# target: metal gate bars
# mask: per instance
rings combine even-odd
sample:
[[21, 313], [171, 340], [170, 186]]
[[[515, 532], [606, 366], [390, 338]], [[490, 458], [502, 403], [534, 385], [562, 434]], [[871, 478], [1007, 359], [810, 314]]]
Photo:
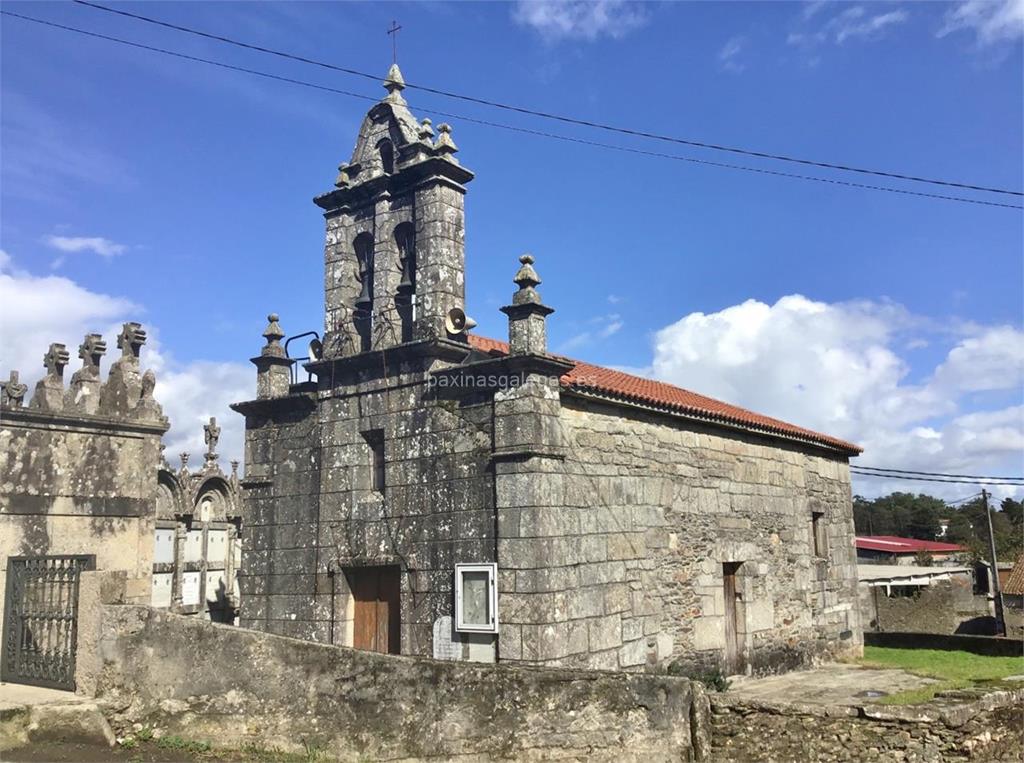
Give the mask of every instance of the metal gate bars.
[[2, 645], [0, 660], [0, 680], [68, 690], [75, 690], [75, 676], [80, 572], [95, 568], [95, 555], [8, 557]]

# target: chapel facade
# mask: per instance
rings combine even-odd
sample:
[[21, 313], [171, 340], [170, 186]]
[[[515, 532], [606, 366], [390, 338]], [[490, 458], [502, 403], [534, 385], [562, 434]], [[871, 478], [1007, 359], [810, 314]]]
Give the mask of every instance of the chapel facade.
[[398, 654], [615, 670], [702, 669], [767, 672], [861, 651], [848, 458], [860, 451], [851, 444], [681, 389], [550, 354], [545, 324], [552, 311], [538, 291], [541, 282], [531, 256], [521, 256], [509, 305], [507, 342], [478, 337], [464, 313], [464, 198], [473, 174], [458, 161], [450, 127], [414, 118], [402, 97], [403, 77], [394, 65], [384, 83], [388, 94], [365, 115], [351, 160], [340, 167], [334, 189], [314, 199], [326, 217], [324, 333], [313, 342], [302, 382], [278, 315], [270, 315], [257, 367], [257, 398], [232, 407], [246, 417], [244, 497], [245, 556], [239, 574], [242, 626], [310, 640]]

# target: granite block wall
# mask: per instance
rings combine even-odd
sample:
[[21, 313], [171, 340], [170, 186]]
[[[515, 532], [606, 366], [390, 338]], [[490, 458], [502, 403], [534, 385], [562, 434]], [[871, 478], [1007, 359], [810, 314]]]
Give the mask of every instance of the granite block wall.
[[[757, 673], [786, 669], [824, 657], [858, 653], [861, 645], [849, 478], [845, 460], [823, 451], [565, 395], [560, 409], [567, 450], [566, 459], [533, 459], [533, 473], [498, 475], [498, 496], [500, 512], [501, 658], [603, 669], [644, 670], [669, 667], [696, 670], [723, 665], [725, 634], [723, 562], [740, 562], [737, 574], [737, 627], [744, 666]], [[820, 513], [826, 548], [820, 557], [813, 554], [812, 512]]]

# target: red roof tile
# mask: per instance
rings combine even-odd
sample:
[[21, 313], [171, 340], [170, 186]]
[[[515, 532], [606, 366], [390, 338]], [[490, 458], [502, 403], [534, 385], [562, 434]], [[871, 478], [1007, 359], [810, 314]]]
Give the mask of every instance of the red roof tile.
[[1024, 595], [1024, 553], [1018, 556], [1014, 566], [1003, 588], [1003, 594], [1018, 596]]
[[915, 553], [919, 551], [940, 552], [951, 552], [964, 551], [963, 547], [956, 544], [899, 537], [895, 536], [856, 536], [856, 545], [858, 549], [881, 551], [891, 553]]
[[[567, 359], [576, 366], [561, 378], [562, 387], [585, 392], [590, 391], [629, 402], [642, 404], [670, 411], [743, 427], [773, 435], [806, 441], [839, 450], [853, 457], [863, 450], [857, 445], [723, 402], [668, 384], [580, 361]], [[508, 354], [508, 343], [470, 334], [469, 340], [474, 349], [494, 355]]]

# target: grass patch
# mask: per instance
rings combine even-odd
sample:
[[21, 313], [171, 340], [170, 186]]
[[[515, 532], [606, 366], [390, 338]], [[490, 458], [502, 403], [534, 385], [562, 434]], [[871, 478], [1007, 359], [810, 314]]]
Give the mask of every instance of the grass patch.
[[938, 683], [916, 689], [900, 692], [880, 699], [878, 703], [892, 705], [918, 704], [930, 701], [940, 692], [971, 687], [997, 681], [1008, 676], [1024, 674], [1024, 657], [999, 657], [980, 655], [963, 651], [953, 651], [865, 646], [862, 664], [866, 667], [903, 669], [916, 675], [938, 679]]
[[196, 754], [210, 752], [211, 746], [208, 742], [187, 740], [179, 736], [173, 735], [162, 737], [156, 741], [156, 746], [162, 749], [180, 751]]

